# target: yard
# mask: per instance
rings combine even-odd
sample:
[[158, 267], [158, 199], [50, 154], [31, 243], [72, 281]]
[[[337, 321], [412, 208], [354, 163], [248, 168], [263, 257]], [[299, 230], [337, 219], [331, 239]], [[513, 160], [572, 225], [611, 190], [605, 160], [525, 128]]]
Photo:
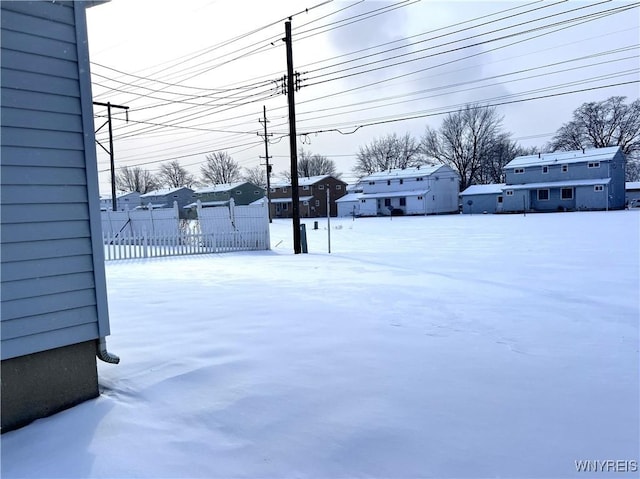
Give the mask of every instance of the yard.
[[577, 471], [576, 461], [618, 461], [619, 477], [638, 477], [639, 425], [640, 210], [610, 212], [377, 218], [331, 220], [331, 254], [327, 253], [327, 221], [305, 220], [310, 254], [293, 255], [291, 222], [277, 219], [271, 226], [271, 251], [108, 262], [107, 275], [112, 335], [108, 338], [109, 350], [122, 358], [120, 365], [98, 364], [102, 397], [2, 436], [2, 477], [153, 478], [169, 477], [316, 478], [378, 477], [382, 478], [591, 477]]

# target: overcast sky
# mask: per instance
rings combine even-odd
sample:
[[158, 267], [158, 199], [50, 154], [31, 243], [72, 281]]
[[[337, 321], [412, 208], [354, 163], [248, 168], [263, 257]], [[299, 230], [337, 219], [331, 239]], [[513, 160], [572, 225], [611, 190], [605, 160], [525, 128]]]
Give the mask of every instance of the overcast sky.
[[[389, 133], [422, 135], [426, 124], [437, 129], [445, 113], [469, 103], [498, 104], [504, 130], [524, 146], [543, 146], [580, 104], [622, 94], [630, 101], [640, 96], [639, 10], [637, 1], [533, 1], [529, 2], [435, 1], [357, 2], [328, 1], [190, 0], [182, 2], [159, 0], [114, 0], [87, 10], [94, 100], [129, 106], [129, 123], [125, 122], [124, 110], [113, 109], [116, 166], [140, 166], [155, 172], [162, 163], [176, 159], [196, 175], [208, 151], [225, 150], [245, 168], [263, 163], [262, 111], [266, 105], [275, 175], [289, 167], [289, 151], [286, 95], [280, 94], [280, 79], [287, 71], [283, 20], [292, 16], [294, 69], [300, 73], [301, 88], [296, 94], [298, 146], [333, 159], [346, 181], [354, 181], [352, 170], [359, 147]], [[98, 147], [101, 192], [109, 193], [108, 156]], [[95, 106], [96, 128], [103, 124], [106, 109]], [[106, 126], [97, 137], [107, 142]]]

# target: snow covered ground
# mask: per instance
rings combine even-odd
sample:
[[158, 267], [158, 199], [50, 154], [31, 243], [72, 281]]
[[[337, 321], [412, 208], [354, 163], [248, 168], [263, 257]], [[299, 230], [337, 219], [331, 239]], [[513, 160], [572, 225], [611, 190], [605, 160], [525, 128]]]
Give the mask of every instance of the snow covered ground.
[[272, 251], [111, 262], [107, 268], [112, 333], [108, 348], [123, 359], [118, 366], [99, 363], [101, 397], [2, 436], [2, 477], [126, 478], [240, 477], [244, 478], [575, 477], [638, 477], [638, 473], [577, 473], [575, 460], [617, 460], [631, 468], [639, 458], [639, 363], [640, 211], [496, 216], [489, 215], [331, 220], [332, 254], [327, 254], [326, 219], [313, 231], [313, 220], [307, 221], [310, 255], [293, 255], [290, 222], [276, 220], [272, 226]]

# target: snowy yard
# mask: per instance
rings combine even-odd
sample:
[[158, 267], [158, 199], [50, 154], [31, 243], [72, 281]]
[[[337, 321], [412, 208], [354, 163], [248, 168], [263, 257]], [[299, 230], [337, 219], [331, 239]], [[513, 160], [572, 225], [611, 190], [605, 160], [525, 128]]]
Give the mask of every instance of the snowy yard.
[[326, 219], [313, 231], [313, 220], [306, 220], [310, 255], [293, 255], [290, 221], [276, 220], [271, 229], [272, 251], [111, 262], [106, 265], [112, 335], [108, 338], [109, 350], [122, 358], [121, 365], [98, 364], [102, 397], [2, 436], [2, 477], [127, 478], [238, 478], [335, 478], [638, 477], [638, 473], [577, 473], [575, 460], [617, 460], [631, 467], [639, 458], [639, 365], [640, 211], [495, 216], [489, 215], [331, 220], [332, 254], [327, 254]]

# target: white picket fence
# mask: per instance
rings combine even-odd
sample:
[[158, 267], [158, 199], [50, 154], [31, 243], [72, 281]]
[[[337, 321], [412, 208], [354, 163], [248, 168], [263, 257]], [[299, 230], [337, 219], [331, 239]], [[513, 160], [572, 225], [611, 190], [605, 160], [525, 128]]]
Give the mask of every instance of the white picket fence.
[[[243, 251], [268, 250], [270, 245], [268, 213], [265, 205], [234, 206], [233, 199], [228, 207], [203, 208], [199, 202], [196, 209], [198, 220], [180, 223], [176, 213], [173, 224], [166, 221], [158, 221], [160, 217], [156, 215], [152, 224], [151, 217], [147, 211], [148, 218], [147, 227], [154, 226], [152, 230], [140, 229], [140, 223], [134, 223], [132, 219], [116, 222], [111, 217], [111, 226], [117, 225], [105, 230], [105, 214], [103, 214], [103, 240], [105, 248], [105, 260], [111, 260], [158, 257], [165, 256], [186, 255]], [[150, 214], [155, 215], [162, 210], [157, 209]], [[134, 212], [115, 212], [117, 214]]]

